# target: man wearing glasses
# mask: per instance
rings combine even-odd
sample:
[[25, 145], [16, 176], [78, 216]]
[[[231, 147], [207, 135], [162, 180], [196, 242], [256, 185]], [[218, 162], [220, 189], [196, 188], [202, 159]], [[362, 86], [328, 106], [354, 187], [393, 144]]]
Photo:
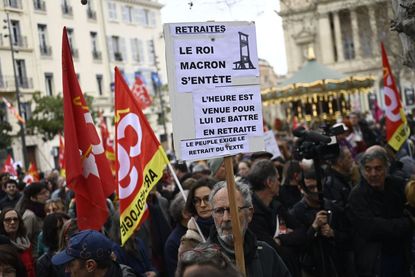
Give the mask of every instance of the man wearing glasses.
[[[239, 219], [243, 236], [243, 243], [245, 262], [245, 267], [247, 276], [278, 276], [287, 277], [291, 276], [286, 266], [273, 248], [266, 243], [261, 241], [257, 241], [256, 237], [252, 232], [248, 230], [248, 223], [252, 220], [253, 212], [252, 197], [248, 185], [241, 183], [236, 183], [236, 191], [235, 195], [239, 213]], [[209, 237], [208, 242], [217, 244], [223, 252], [233, 261], [235, 261], [235, 255], [229, 204], [228, 194], [226, 182], [221, 181], [215, 185], [210, 195], [209, 200], [212, 207], [214, 222], [216, 228], [212, 228]]]

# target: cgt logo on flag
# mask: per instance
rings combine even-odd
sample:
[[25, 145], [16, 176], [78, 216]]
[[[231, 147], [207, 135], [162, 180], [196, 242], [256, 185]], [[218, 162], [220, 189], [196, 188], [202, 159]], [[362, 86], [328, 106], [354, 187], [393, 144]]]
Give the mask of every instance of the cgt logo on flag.
[[410, 135], [410, 131], [408, 127], [406, 117], [400, 99], [399, 93], [393, 77], [389, 63], [383, 43], [381, 45], [382, 54], [384, 86], [385, 102], [386, 134], [386, 138], [388, 143], [395, 151], [399, 151], [402, 146]]
[[155, 136], [150, 126], [128, 87], [117, 68], [115, 70], [115, 111], [116, 135], [117, 171], [118, 191], [120, 202], [120, 227], [122, 244], [124, 244], [141, 222], [146, 210], [146, 200], [151, 190], [157, 183], [163, 175], [163, 171], [168, 161], [166, 154]]

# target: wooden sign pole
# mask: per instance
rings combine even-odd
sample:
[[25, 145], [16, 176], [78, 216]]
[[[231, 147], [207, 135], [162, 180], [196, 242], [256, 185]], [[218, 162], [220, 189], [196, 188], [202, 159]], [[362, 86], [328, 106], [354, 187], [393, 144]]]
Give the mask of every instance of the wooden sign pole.
[[228, 157], [224, 157], [224, 161], [226, 176], [227, 187], [229, 202], [230, 211], [232, 228], [233, 235], [236, 264], [237, 267], [244, 276], [246, 276], [243, 243], [243, 236], [240, 223], [239, 216], [239, 210], [236, 201], [235, 193], [236, 191], [235, 180], [233, 170], [233, 162], [232, 155]]

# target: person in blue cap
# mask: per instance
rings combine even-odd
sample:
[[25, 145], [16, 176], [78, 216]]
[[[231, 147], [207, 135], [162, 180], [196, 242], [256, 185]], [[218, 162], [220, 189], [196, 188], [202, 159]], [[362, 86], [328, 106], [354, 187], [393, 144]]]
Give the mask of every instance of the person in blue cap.
[[113, 261], [112, 256], [112, 241], [99, 232], [92, 230], [85, 230], [73, 235], [70, 239], [66, 248], [52, 257], [52, 263], [55, 265], [65, 265], [65, 271], [70, 274], [71, 277], [90, 277], [131, 277], [136, 276], [131, 270], [131, 268], [119, 264]]

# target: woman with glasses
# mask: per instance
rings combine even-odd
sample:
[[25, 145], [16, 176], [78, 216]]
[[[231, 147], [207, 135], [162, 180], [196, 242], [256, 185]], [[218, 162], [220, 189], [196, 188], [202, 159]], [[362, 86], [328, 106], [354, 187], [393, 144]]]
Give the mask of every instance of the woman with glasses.
[[185, 251], [192, 249], [198, 244], [205, 241], [209, 235], [210, 229], [214, 222], [212, 216], [212, 208], [209, 202], [209, 196], [212, 188], [216, 181], [211, 178], [201, 178], [191, 187], [186, 201], [185, 208], [186, 212], [190, 214], [193, 217], [188, 222], [186, 234], [182, 237], [179, 249], [179, 255]]
[[35, 271], [32, 254], [32, 248], [31, 243], [26, 234], [26, 230], [22, 218], [15, 208], [5, 208], [0, 214], [0, 234], [8, 237], [18, 252], [20, 259], [24, 265], [27, 272], [27, 276], [31, 277], [35, 277]]

